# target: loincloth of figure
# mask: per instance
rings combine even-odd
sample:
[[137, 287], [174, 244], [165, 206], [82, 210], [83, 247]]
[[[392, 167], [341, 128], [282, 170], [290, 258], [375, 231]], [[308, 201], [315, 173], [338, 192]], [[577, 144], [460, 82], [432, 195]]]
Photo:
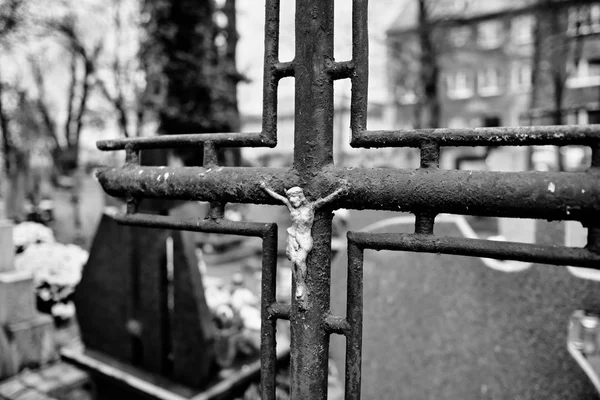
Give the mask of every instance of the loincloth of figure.
[[310, 232], [303, 234], [298, 233], [293, 227], [287, 228], [287, 250], [290, 255], [296, 255], [299, 253], [303, 253], [304, 258], [312, 249], [313, 245], [313, 240]]

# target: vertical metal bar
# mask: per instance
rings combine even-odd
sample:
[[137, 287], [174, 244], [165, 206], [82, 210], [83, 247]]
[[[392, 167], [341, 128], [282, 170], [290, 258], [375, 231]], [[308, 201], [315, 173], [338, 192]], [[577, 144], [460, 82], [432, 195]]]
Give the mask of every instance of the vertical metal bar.
[[[420, 167], [427, 169], [439, 168], [440, 148], [438, 142], [429, 141], [423, 141], [420, 146]], [[415, 228], [415, 233], [420, 234], [433, 234], [436, 213], [430, 212], [416, 213]]]
[[353, 242], [348, 239], [348, 269], [347, 292], [347, 314], [346, 319], [350, 327], [346, 336], [345, 387], [345, 400], [360, 400], [361, 394], [361, 378], [362, 344], [363, 308], [363, 259], [364, 251]]
[[[595, 215], [595, 218], [592, 222], [588, 224], [588, 239], [587, 248], [591, 251], [596, 253], [600, 253], [600, 217]], [[596, 142], [592, 147], [592, 154], [591, 167], [589, 172], [597, 174], [600, 179], [600, 143]]]
[[421, 152], [420, 157], [420, 164], [421, 168], [438, 168], [439, 166], [440, 148], [439, 144], [435, 142], [426, 141], [421, 144], [420, 149]]
[[296, 9], [295, 103], [295, 121], [294, 166], [308, 181], [317, 170], [333, 162], [333, 81], [327, 72], [326, 60], [333, 60], [333, 0], [297, 0]]
[[218, 150], [214, 142], [208, 141], [203, 144], [204, 147], [203, 152], [203, 166], [213, 166], [218, 164]]
[[[308, 184], [319, 170], [333, 164], [333, 81], [325, 65], [333, 60], [333, 0], [297, 0], [295, 28], [296, 45], [295, 64], [295, 128], [294, 167], [298, 171], [302, 184]], [[318, 210], [312, 230], [314, 245], [307, 259], [307, 276], [308, 304], [306, 310], [301, 310], [295, 297], [292, 302], [291, 327], [291, 398], [295, 400], [318, 400], [327, 398], [329, 335], [325, 328], [324, 319], [329, 312], [330, 298], [331, 225], [332, 215], [330, 211]]]
[[429, 212], [425, 212], [416, 214], [415, 227], [415, 233], [418, 234], [429, 234], [429, 235], [433, 234], [435, 218], [437, 214]]
[[262, 270], [261, 293], [261, 399], [268, 400], [275, 400], [276, 376], [276, 318], [270, 318], [268, 309], [276, 300], [276, 279], [277, 257], [277, 227], [274, 223], [263, 236], [262, 249]]
[[276, 142], [277, 138], [277, 112], [278, 84], [279, 78], [277, 75], [276, 65], [279, 57], [279, 39], [280, 17], [280, 0], [266, 0], [265, 25], [264, 71], [263, 80], [263, 106], [262, 133], [268, 140]]
[[352, 83], [351, 102], [351, 132], [353, 140], [361, 132], [367, 129], [368, 91], [368, 58], [369, 54], [368, 31], [368, 0], [353, 0], [352, 21], [352, 60], [354, 67], [354, 71], [351, 78]]
[[[140, 151], [134, 148], [134, 147], [130, 145], [126, 147], [126, 158], [125, 160], [127, 164], [139, 165], [140, 161]], [[139, 208], [139, 199], [129, 195], [126, 199], [126, 211], [129, 215], [137, 212]]]

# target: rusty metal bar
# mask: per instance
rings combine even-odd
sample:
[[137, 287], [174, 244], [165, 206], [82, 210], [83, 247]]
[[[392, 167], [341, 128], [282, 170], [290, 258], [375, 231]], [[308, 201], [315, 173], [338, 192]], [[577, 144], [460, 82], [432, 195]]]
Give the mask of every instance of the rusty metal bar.
[[328, 333], [333, 334], [346, 335], [350, 328], [350, 326], [346, 319], [342, 317], [331, 315], [327, 315], [324, 320], [324, 324], [325, 328]]
[[426, 213], [420, 213], [416, 214], [415, 223], [415, 234], [424, 234], [431, 235], [433, 234], [435, 218], [437, 214], [433, 213], [429, 213], [425, 212]]
[[[317, 188], [313, 179], [321, 169], [331, 166], [333, 161], [333, 80], [327, 70], [327, 63], [333, 59], [334, 0], [297, 0], [296, 4], [295, 23], [295, 116], [294, 139], [294, 166], [299, 175], [301, 186], [308, 189], [308, 193]], [[316, 210], [312, 232], [314, 244], [306, 260], [307, 272], [306, 282], [307, 304], [300, 305], [294, 296], [292, 303], [292, 311], [290, 320], [291, 334], [291, 398], [295, 400], [321, 400], [327, 398], [329, 335], [324, 326], [323, 317], [329, 313], [330, 301], [330, 271], [332, 220], [331, 211]], [[296, 293], [296, 281], [291, 292]]]
[[206, 167], [216, 166], [218, 163], [218, 150], [214, 142], [210, 141], [206, 141], [204, 144], [203, 153], [203, 165]]
[[352, 87], [351, 98], [351, 113], [350, 120], [352, 141], [354, 141], [355, 136], [367, 129], [368, 93], [369, 48], [368, 33], [368, 0], [353, 0], [352, 7], [352, 60], [354, 68], [351, 78]]
[[276, 376], [276, 364], [277, 360], [276, 347], [276, 318], [273, 318], [270, 310], [276, 301], [277, 243], [277, 224], [269, 224], [268, 230], [263, 231], [262, 252], [261, 307], [261, 353], [260, 357], [261, 361], [261, 399], [275, 400]]
[[293, 63], [279, 63], [279, 40], [280, 18], [280, 0], [266, 0], [265, 17], [264, 65], [263, 82], [263, 101], [262, 132], [264, 136], [273, 147], [277, 144], [277, 115], [278, 83], [281, 78], [287, 76], [292, 76], [294, 73], [294, 67]]
[[[130, 145], [126, 147], [126, 156], [125, 160], [126, 164], [135, 166], [139, 166], [140, 160], [140, 151], [134, 148]], [[126, 209], [127, 213], [134, 213], [138, 211], [140, 202], [138, 198], [133, 196], [129, 195], [126, 198]]]
[[275, 225], [270, 223], [242, 222], [223, 220], [201, 219], [179, 220], [172, 217], [159, 215], [138, 213], [139, 214], [120, 214], [113, 216], [114, 220], [123, 225], [140, 226], [151, 228], [172, 229], [198, 232], [228, 234], [243, 236], [264, 237], [269, 234]]
[[327, 70], [332, 79], [336, 80], [343, 79], [351, 78], [354, 71], [354, 64], [352, 61], [334, 62], [332, 61], [327, 63]]
[[425, 142], [436, 143], [440, 146], [476, 146], [485, 145], [508, 146], [549, 145], [592, 145], [600, 140], [600, 125], [589, 125], [585, 126], [571, 125], [563, 126], [530, 126], [451, 129], [452, 128], [407, 130], [369, 131], [362, 131], [353, 133], [351, 143], [352, 147], [378, 148], [383, 147], [419, 147]]
[[278, 78], [291, 77], [295, 76], [294, 75], [294, 63], [292, 62], [279, 62], [274, 64], [275, 74]]
[[277, 192], [299, 185], [301, 181], [310, 182], [314, 194], [329, 193], [345, 179], [352, 188], [352, 195], [337, 201], [336, 206], [357, 209], [390, 210], [418, 213], [429, 212], [471, 215], [584, 221], [600, 214], [600, 187], [597, 174], [582, 172], [509, 172], [420, 169], [415, 170], [327, 168], [308, 176], [303, 179], [298, 176], [300, 171], [281, 168], [218, 167], [214, 168], [189, 167], [183, 168], [132, 166], [120, 168], [110, 168], [99, 171], [97, 176], [105, 191], [115, 197], [167, 197], [175, 199], [246, 203], [278, 204], [261, 189], [258, 182], [264, 181]]
[[289, 320], [291, 312], [291, 304], [273, 303], [268, 307], [269, 317], [271, 318]]
[[439, 168], [440, 148], [439, 143], [425, 141], [420, 144], [420, 163], [421, 168]]
[[575, 248], [559, 246], [549, 246], [533, 244], [512, 242], [502, 242], [478, 239], [472, 239], [457, 237], [444, 237], [418, 234], [384, 233], [348, 232], [348, 238], [358, 246], [364, 249], [406, 251], [448, 254], [480, 257], [558, 265], [577, 266], [596, 269], [600, 269], [600, 254], [581, 248]]
[[155, 149], [200, 147], [207, 142], [212, 142], [223, 147], [274, 147], [274, 145], [262, 137], [260, 133], [207, 133], [205, 134], [158, 135], [160, 136], [128, 138], [114, 139], [98, 141], [97, 144], [98, 149], [105, 151], [123, 150], [127, 148], [134, 150]]
[[360, 400], [361, 392], [362, 341], [363, 313], [363, 251], [348, 235], [348, 267], [347, 290], [347, 312], [346, 319], [349, 325], [349, 328], [346, 334], [345, 389], [345, 400]]
[[297, 174], [289, 169], [277, 168], [215, 167], [208, 168], [202, 167], [164, 167], [126, 166], [122, 168], [107, 168], [98, 170], [96, 176], [106, 192], [114, 197], [125, 197], [129, 195], [151, 198], [167, 198], [185, 200], [200, 200], [212, 202], [241, 203], [254, 203], [277, 204], [274, 199], [270, 198], [259, 186], [259, 180], [266, 181], [271, 188], [281, 192], [299, 182]]

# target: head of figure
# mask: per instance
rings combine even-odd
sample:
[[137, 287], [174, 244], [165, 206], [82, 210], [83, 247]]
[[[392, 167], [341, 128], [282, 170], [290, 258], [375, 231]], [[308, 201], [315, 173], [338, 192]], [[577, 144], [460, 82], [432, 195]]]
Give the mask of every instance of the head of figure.
[[293, 207], [297, 208], [303, 205], [306, 199], [305, 198], [303, 191], [300, 187], [293, 187], [286, 191], [286, 194], [289, 200]]

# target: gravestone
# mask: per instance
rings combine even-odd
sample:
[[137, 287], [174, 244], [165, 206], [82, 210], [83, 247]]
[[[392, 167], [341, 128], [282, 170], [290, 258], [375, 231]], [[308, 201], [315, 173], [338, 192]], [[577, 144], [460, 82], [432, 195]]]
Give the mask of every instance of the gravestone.
[[[525, 265], [507, 272], [491, 268], [480, 258], [417, 253], [366, 250], [364, 260], [364, 313], [362, 398], [393, 399], [507, 399], [571, 399], [594, 398], [598, 395], [589, 379], [567, 351], [568, 319], [575, 310], [600, 310], [600, 282], [576, 277], [565, 267], [538, 265]], [[332, 266], [332, 313], [345, 316], [347, 256], [343, 250]], [[457, 216], [440, 216], [436, 219], [435, 234], [441, 236], [474, 236], [463, 217]], [[538, 221], [536, 225], [536, 241], [542, 244], [565, 244], [564, 224]], [[402, 217], [380, 225], [373, 232], [396, 232], [411, 233], [414, 229], [414, 218]], [[344, 369], [344, 338], [333, 335], [331, 352], [340, 370]]]
[[214, 329], [212, 319], [205, 301], [201, 274], [195, 254], [195, 247], [191, 232], [175, 231], [118, 225], [109, 215], [104, 214], [100, 222], [81, 281], [74, 296], [83, 343], [89, 350], [194, 388], [201, 388], [207, 385], [214, 372]]
[[0, 379], [6, 378], [15, 374], [23, 368], [42, 365], [54, 359], [56, 355], [54, 339], [54, 326], [52, 318], [37, 311], [35, 303], [35, 287], [31, 273], [15, 270], [13, 256], [15, 251], [12, 238], [13, 230], [12, 221], [5, 219], [2, 199], [0, 199]]

